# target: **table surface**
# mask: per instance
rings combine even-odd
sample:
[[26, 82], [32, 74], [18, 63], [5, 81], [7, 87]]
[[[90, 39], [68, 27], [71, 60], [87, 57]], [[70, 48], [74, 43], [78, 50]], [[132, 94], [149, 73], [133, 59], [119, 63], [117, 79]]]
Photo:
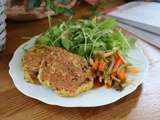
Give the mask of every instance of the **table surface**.
[[[109, 120], [160, 120], [160, 76], [159, 78], [160, 70], [160, 50], [142, 41], [140, 43], [149, 61], [149, 71], [147, 76], [142, 85], [139, 86], [136, 91], [114, 103], [107, 105], [99, 107], [89, 108], [66, 108], [54, 106], [47, 105], [41, 102], [34, 99], [28, 97], [19, 92], [15, 87], [8, 72], [8, 64], [16, 48], [21, 44], [27, 40], [21, 38], [26, 37], [31, 37], [40, 33], [41, 32], [46, 30], [48, 26], [47, 20], [41, 20], [39, 21], [35, 21], [22, 23], [10, 21], [7, 21], [7, 33], [8, 31], [7, 40], [7, 46], [4, 52], [0, 56], [0, 120], [47, 120], [51, 119], [66, 120], [74, 120], [72, 119], [81, 120], [104, 120], [102, 119]], [[74, 18], [79, 18], [81, 14], [85, 15], [90, 14], [86, 10], [86, 5], [82, 5], [83, 9], [78, 6], [76, 9], [78, 13]], [[122, 1], [118, 1], [113, 4], [109, 5], [105, 11], [109, 11], [122, 3]], [[63, 16], [55, 16], [53, 22], [54, 24], [58, 22], [60, 18], [61, 19], [68, 19]]]

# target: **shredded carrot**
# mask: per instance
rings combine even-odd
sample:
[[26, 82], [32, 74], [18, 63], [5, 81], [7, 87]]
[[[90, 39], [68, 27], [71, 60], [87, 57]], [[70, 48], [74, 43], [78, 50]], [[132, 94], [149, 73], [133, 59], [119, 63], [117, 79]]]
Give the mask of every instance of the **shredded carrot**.
[[105, 83], [105, 87], [109, 88], [112, 87], [112, 80], [110, 79], [106, 81], [108, 82]]
[[126, 61], [123, 56], [120, 50], [119, 49], [118, 54], [119, 58], [121, 59], [123, 63], [126, 63]]
[[109, 83], [106, 83], [105, 86], [107, 88], [111, 88], [113, 86]]
[[[117, 62], [116, 60], [112, 71], [112, 75], [115, 76], [116, 74], [116, 72], [119, 67], [122, 63], [121, 59], [117, 59]], [[115, 59], [116, 59], [116, 58], [115, 57]]]
[[114, 57], [115, 61], [115, 63], [111, 74], [112, 76], [116, 76], [118, 74], [116, 72], [121, 65], [121, 64], [125, 63], [123, 61], [117, 53]]
[[123, 69], [119, 72], [118, 77], [120, 80], [124, 80], [126, 77], [126, 69], [125, 68]]
[[100, 60], [97, 58], [94, 63], [93, 62], [92, 69], [95, 70], [104, 71], [105, 67], [105, 62], [104, 62], [101, 60]]
[[[112, 86], [112, 80], [115, 80], [119, 82], [120, 83], [124, 81], [122, 80], [126, 80], [126, 76], [127, 72], [126, 62], [123, 56], [122, 55], [121, 51], [118, 51], [117, 53], [110, 57], [114, 58], [112, 59], [111, 60], [111, 64], [109, 68], [108, 73], [109, 77], [111, 77], [111, 81], [108, 80], [104, 82], [104, 79], [101, 78], [104, 77], [100, 74], [97, 73], [105, 72], [106, 62], [101, 59], [100, 57], [96, 57], [95, 60], [92, 65], [92, 69], [94, 70], [95, 74], [94, 83], [96, 86], [100, 86], [103, 85], [107, 88], [111, 88]], [[96, 78], [97, 77], [99, 78]]]
[[99, 61], [100, 60], [96, 59], [92, 66], [93, 70], [97, 70], [99, 65]]
[[119, 55], [117, 54], [114, 55], [115, 61], [118, 61], [119, 59]]
[[104, 83], [103, 82], [99, 82], [99, 80], [95, 79], [94, 82], [95, 87], [100, 87], [104, 85]]
[[120, 59], [119, 59], [115, 62], [114, 69], [116, 69], [122, 64], [122, 60]]
[[111, 75], [114, 76], [118, 75], [115, 73], [117, 72], [112, 71]]
[[99, 68], [98, 66], [99, 71], [104, 71], [105, 67], [105, 63], [102, 61], [99, 62]]

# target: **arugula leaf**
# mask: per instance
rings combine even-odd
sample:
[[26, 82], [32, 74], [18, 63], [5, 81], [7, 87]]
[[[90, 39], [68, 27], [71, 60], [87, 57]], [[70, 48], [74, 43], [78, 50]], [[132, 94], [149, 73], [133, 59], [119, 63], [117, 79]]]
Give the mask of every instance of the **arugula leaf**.
[[72, 42], [71, 44], [71, 41], [66, 39], [62, 39], [61, 42], [62, 46], [67, 50], [69, 50], [71, 46]]
[[100, 23], [98, 27], [101, 29], [113, 29], [117, 27], [117, 23], [116, 20], [110, 17], [107, 18], [107, 19]]
[[49, 45], [50, 40], [49, 37], [45, 36], [41, 36], [36, 40], [35, 44], [44, 45]]

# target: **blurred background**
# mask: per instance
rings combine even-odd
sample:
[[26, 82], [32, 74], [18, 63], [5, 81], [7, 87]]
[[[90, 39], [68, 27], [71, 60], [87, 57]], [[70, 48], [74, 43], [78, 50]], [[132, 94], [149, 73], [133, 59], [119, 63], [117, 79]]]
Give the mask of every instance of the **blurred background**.
[[[22, 22], [26, 24], [22, 26], [24, 26], [32, 23], [27, 23], [25, 22], [30, 22], [34, 21], [35, 24], [41, 24], [35, 21], [41, 20], [43, 20], [49, 16], [53, 16], [54, 22], [55, 23], [60, 20], [64, 19], [77, 18], [88, 19], [91, 17], [95, 16], [100, 17], [113, 10], [115, 10], [115, 8], [128, 2], [135, 1], [145, 1], [149, 2], [150, 1], [159, 2], [160, 0], [0, 0], [0, 51], [1, 51], [5, 48], [6, 36], [6, 23], [5, 21], [7, 17], [7, 25], [13, 26], [17, 26], [21, 24]], [[42, 21], [40, 22], [44, 25], [40, 27], [47, 30], [47, 22], [42, 22]], [[35, 34], [41, 32], [42, 29], [36, 29], [35, 27]]]

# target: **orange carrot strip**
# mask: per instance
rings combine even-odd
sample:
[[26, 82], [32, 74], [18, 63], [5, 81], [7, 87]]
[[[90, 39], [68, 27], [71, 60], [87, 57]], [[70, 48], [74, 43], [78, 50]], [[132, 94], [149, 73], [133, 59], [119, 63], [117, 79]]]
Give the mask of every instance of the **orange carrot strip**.
[[118, 59], [115, 63], [114, 67], [112, 71], [115, 72], [117, 71], [118, 67], [122, 64], [122, 60], [120, 59]]
[[126, 61], [123, 56], [120, 50], [119, 49], [118, 54], [119, 58], [124, 62], [122, 63], [126, 63]]
[[118, 68], [122, 63], [121, 59], [118, 59], [115, 64], [114, 67], [114, 68]]
[[117, 54], [114, 56], [115, 62], [111, 75], [114, 76], [118, 75], [117, 74], [116, 72], [121, 65], [122, 63], [123, 65], [123, 62]]
[[96, 59], [92, 66], [93, 69], [96, 70], [97, 70], [99, 65], [99, 61], [100, 60]]
[[105, 85], [106, 88], [111, 88], [112, 87], [111, 84], [107, 83]]
[[119, 59], [119, 55], [117, 54], [114, 55], [115, 61], [118, 61]]
[[111, 75], [114, 76], [118, 75], [115, 73], [117, 72], [112, 71]]
[[105, 63], [102, 61], [100, 62], [99, 63], [99, 71], [104, 71], [105, 67]]
[[120, 80], [124, 80], [126, 77], [126, 69], [123, 69], [119, 72], [118, 77]]

